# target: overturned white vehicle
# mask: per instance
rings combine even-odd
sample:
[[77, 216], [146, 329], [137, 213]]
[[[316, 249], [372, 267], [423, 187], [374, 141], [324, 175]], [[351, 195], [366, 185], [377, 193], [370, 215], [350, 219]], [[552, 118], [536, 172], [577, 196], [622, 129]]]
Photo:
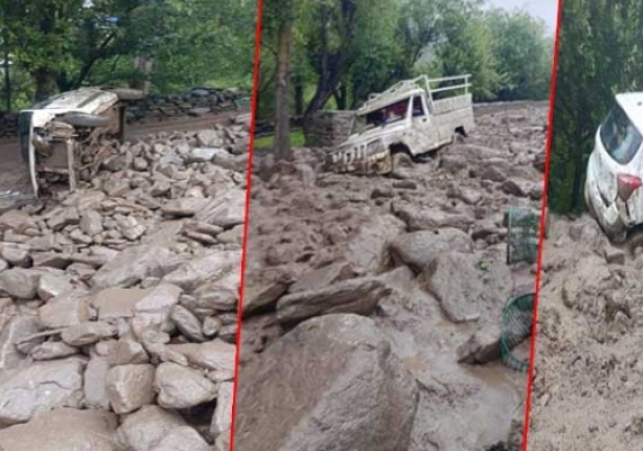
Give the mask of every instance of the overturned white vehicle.
[[412, 164], [412, 160], [452, 142], [457, 134], [465, 135], [474, 128], [472, 97], [470, 92], [469, 75], [431, 79], [426, 76], [400, 82], [383, 93], [371, 95], [367, 101], [357, 112], [353, 134], [330, 155], [327, 162], [330, 170], [341, 172], [352, 172], [366, 174], [386, 174], [400, 166]]
[[39, 193], [39, 175], [56, 174], [68, 178], [70, 189], [75, 190], [81, 157], [84, 146], [90, 145], [102, 136], [108, 135], [122, 138], [124, 133], [126, 101], [142, 99], [144, 95], [141, 91], [130, 89], [121, 89], [105, 90], [97, 88], [82, 88], [77, 90], [63, 93], [35, 105], [30, 109], [21, 111], [18, 119], [21, 153], [23, 158], [28, 165], [33, 194], [37, 197]]
[[585, 200], [590, 212], [595, 217], [608, 237], [615, 242], [621, 242], [626, 239], [628, 230], [643, 223], [643, 151], [643, 93], [616, 94], [614, 107], [596, 132], [595, 147], [588, 161], [585, 186]]

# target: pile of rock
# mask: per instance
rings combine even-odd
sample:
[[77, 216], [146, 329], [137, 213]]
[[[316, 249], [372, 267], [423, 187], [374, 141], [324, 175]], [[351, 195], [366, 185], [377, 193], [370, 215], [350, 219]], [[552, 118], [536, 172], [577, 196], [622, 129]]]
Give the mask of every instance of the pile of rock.
[[239, 90], [235, 89], [205, 88], [194, 88], [183, 94], [170, 95], [162, 94], [152, 94], [140, 101], [133, 102], [128, 106], [127, 119], [130, 124], [150, 119], [156, 119], [186, 117], [197, 117], [205, 114], [221, 112], [236, 108], [240, 102], [249, 96]]
[[0, 215], [0, 449], [30, 451], [45, 449], [54, 441], [59, 449], [78, 449], [90, 442], [92, 450], [173, 451], [227, 450], [231, 416], [242, 228], [244, 214], [248, 133], [247, 124], [239, 123], [192, 133], [166, 133], [121, 146], [103, 142], [108, 155], [93, 176], [76, 193], [58, 192], [54, 198]]
[[18, 135], [18, 113], [8, 112], [0, 112], [0, 138], [7, 138], [14, 137]]
[[304, 128], [306, 139], [306, 145], [312, 147], [334, 147], [345, 141], [350, 135], [353, 129], [356, 116], [354, 111], [337, 111], [323, 110], [313, 114], [313, 115], [307, 122]]
[[477, 129], [465, 141], [441, 149], [432, 159], [393, 176], [362, 177], [324, 172], [320, 168], [325, 148], [294, 149], [294, 162], [274, 164], [270, 157], [254, 155], [251, 212], [248, 237], [248, 263], [245, 280], [235, 450], [292, 451], [303, 449], [424, 451], [431, 448], [458, 451], [486, 450], [502, 442], [509, 449], [519, 449], [512, 441], [524, 414], [519, 402], [524, 398], [525, 374], [509, 369], [498, 360], [501, 316], [506, 301], [524, 287], [534, 290], [533, 265], [512, 269], [506, 263], [507, 235], [506, 213], [511, 206], [539, 209], [542, 192], [542, 176], [532, 163], [544, 146], [547, 106], [518, 105], [476, 114]]

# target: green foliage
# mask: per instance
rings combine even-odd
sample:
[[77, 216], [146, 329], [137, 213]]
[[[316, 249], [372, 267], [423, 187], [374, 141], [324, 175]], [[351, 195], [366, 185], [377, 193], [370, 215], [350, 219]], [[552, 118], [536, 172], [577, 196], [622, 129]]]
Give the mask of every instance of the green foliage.
[[[3, 22], [7, 25], [8, 49], [16, 63], [12, 71], [12, 86], [14, 93], [14, 109], [23, 106], [21, 99], [47, 95], [85, 85], [118, 85], [125, 86], [149, 78], [154, 92], [180, 92], [191, 87], [216, 83], [250, 89], [252, 82], [254, 45], [255, 41], [256, 0], [220, 0], [215, 3], [209, 0], [94, 0], [91, 7], [84, 8], [85, 0], [3, 0]], [[146, 75], [133, 66], [134, 58], [143, 55], [152, 60], [151, 72]], [[32, 81], [23, 83], [25, 76]]]
[[614, 102], [614, 93], [643, 90], [643, 83], [640, 75], [643, 68], [643, 53], [640, 46], [643, 41], [643, 4], [626, 0], [565, 0], [562, 16], [556, 95], [554, 110], [553, 138], [550, 162], [549, 191], [548, 200], [550, 208], [557, 212], [580, 212], [583, 208], [583, 188], [587, 159], [593, 148], [595, 132]]
[[[292, 74], [293, 86], [298, 82], [306, 93], [318, 89], [321, 78], [328, 76], [329, 66], [320, 64], [324, 52], [330, 55], [328, 62], [347, 54], [345, 64], [339, 64], [340, 75], [323, 88], [331, 91], [331, 96], [321, 107], [342, 105], [346, 108], [355, 108], [373, 92], [380, 92], [399, 80], [425, 73], [431, 76], [444, 76], [471, 73], [474, 98], [480, 101], [534, 99], [547, 99], [551, 72], [552, 38], [546, 35], [543, 23], [522, 11], [488, 10], [483, 0], [291, 0], [289, 8], [280, 8], [280, 0], [265, 0], [258, 118], [271, 119], [274, 113], [274, 82], [277, 24], [287, 16], [296, 18], [292, 60]], [[345, 27], [349, 8], [356, 10], [350, 28]], [[322, 7], [331, 10], [330, 20], [322, 24]], [[304, 99], [308, 106], [313, 96], [306, 95]]]

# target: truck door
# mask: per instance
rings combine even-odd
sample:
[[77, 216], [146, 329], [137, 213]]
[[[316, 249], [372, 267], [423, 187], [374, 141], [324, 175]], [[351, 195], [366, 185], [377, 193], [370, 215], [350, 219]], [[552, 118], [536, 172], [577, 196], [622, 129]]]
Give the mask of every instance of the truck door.
[[429, 113], [424, 96], [416, 95], [412, 99], [411, 110], [414, 135], [418, 143], [414, 153], [422, 153], [434, 149], [437, 145], [438, 137], [436, 127], [433, 126], [432, 122], [432, 118]]

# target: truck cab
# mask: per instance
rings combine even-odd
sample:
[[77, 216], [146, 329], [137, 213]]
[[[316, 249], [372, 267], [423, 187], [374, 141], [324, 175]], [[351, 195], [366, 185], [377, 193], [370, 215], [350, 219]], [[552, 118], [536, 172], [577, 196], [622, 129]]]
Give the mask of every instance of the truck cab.
[[[353, 131], [350, 137], [331, 154], [328, 162], [332, 170], [339, 172], [386, 173], [393, 171], [400, 157], [413, 158], [420, 156], [452, 142], [456, 133], [465, 135], [474, 128], [472, 97], [469, 91], [469, 75], [433, 79], [423, 76], [410, 80], [402, 81], [383, 93], [371, 95], [362, 107], [357, 111]], [[438, 85], [435, 89], [432, 84]]]

